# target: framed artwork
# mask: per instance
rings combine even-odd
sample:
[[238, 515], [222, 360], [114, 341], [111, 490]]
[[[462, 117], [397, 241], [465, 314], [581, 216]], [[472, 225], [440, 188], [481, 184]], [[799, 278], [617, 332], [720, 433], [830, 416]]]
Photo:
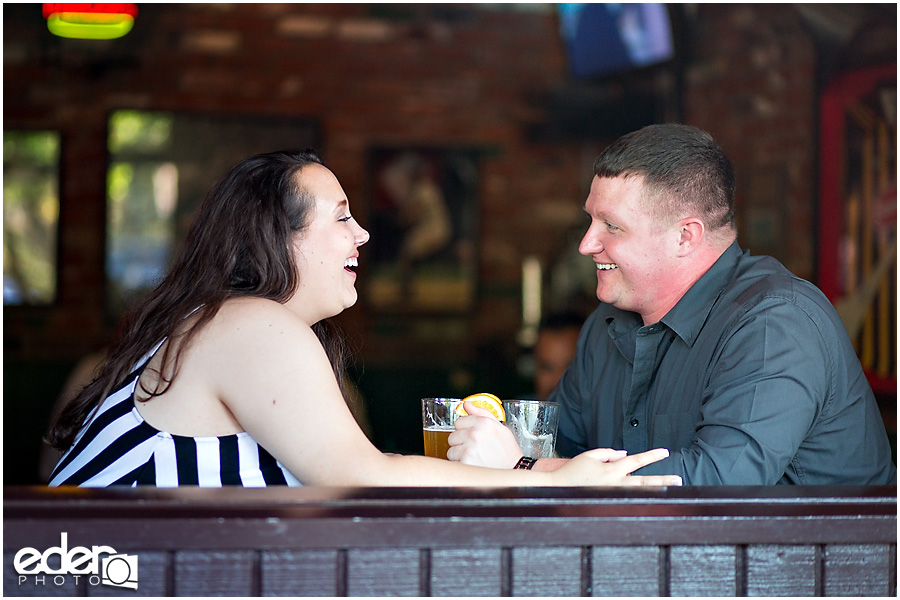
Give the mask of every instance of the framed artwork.
[[478, 151], [438, 148], [374, 148], [370, 155], [371, 202], [368, 226], [371, 234], [368, 251], [371, 267], [366, 276], [366, 299], [373, 312], [385, 314], [459, 314], [467, 312], [474, 306], [477, 276], [477, 227]]

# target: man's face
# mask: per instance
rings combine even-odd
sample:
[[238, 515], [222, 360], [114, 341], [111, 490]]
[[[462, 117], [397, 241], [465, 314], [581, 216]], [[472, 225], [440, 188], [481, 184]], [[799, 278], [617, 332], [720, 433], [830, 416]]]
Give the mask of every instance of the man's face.
[[645, 193], [642, 177], [599, 178], [595, 175], [584, 208], [592, 221], [579, 246], [579, 253], [592, 258], [597, 267], [597, 298], [620, 309], [639, 313], [647, 325], [662, 318], [671, 306], [672, 295], [677, 292], [672, 285], [678, 239], [678, 226], [674, 223], [661, 223], [654, 221], [643, 200]]

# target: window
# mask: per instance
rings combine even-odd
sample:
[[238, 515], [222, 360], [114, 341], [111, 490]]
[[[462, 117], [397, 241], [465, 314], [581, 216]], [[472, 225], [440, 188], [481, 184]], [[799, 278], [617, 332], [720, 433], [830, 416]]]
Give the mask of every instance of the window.
[[3, 305], [49, 305], [55, 301], [57, 290], [57, 239], [59, 211], [59, 178], [60, 136], [58, 132], [4, 130], [3, 179]]
[[174, 232], [173, 221], [177, 201], [178, 169], [172, 162], [166, 160], [165, 155], [170, 145], [173, 117], [167, 113], [147, 113], [135, 111], [117, 111], [110, 118], [109, 147], [111, 158], [107, 175], [107, 277], [112, 305], [119, 308], [133, 299], [134, 295], [155, 285], [164, 274], [173, 245]]
[[110, 114], [108, 142], [110, 158], [107, 179], [107, 239], [106, 243], [107, 307], [114, 318], [158, 283], [166, 273], [187, 233], [196, 207], [216, 181], [241, 159], [256, 153], [287, 149], [315, 147], [318, 140], [317, 129], [308, 119], [210, 115], [155, 111], [118, 110]]

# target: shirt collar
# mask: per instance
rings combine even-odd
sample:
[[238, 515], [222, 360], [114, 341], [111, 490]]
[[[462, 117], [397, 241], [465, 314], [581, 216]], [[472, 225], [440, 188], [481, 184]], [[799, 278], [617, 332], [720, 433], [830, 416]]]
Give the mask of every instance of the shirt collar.
[[694, 283], [679, 301], [661, 320], [665, 324], [675, 332], [688, 346], [692, 346], [699, 334], [713, 306], [728, 282], [732, 279], [732, 275], [737, 263], [743, 252], [735, 240], [698, 281]]

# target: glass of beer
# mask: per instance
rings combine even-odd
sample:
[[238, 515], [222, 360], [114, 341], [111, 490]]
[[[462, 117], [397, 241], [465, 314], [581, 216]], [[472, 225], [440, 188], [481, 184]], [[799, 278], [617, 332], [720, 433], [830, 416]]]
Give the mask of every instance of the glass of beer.
[[547, 458], [555, 456], [555, 443], [559, 419], [559, 403], [539, 400], [504, 400], [503, 404], [506, 415], [506, 425], [513, 433], [524, 455], [536, 458]]
[[449, 448], [448, 437], [455, 430], [456, 409], [463, 400], [456, 398], [422, 398], [422, 418], [425, 456], [446, 459]]

